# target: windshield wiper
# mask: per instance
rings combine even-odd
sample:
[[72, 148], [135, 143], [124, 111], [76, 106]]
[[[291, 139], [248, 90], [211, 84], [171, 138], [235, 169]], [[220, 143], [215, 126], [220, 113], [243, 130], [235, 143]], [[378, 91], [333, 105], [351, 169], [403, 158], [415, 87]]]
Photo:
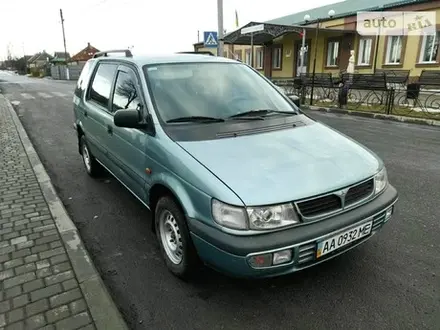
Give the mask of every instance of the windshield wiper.
[[175, 123], [192, 122], [205, 123], [224, 122], [225, 120], [221, 118], [212, 117], [204, 116], [188, 116], [184, 117], [180, 117], [168, 120], [167, 123]]
[[269, 109], [255, 109], [257, 110], [252, 110], [233, 115], [228, 118], [235, 118], [248, 117], [260, 119], [265, 119], [261, 116], [267, 115], [271, 113], [277, 113], [284, 114], [295, 115], [298, 113], [287, 111], [281, 111]]

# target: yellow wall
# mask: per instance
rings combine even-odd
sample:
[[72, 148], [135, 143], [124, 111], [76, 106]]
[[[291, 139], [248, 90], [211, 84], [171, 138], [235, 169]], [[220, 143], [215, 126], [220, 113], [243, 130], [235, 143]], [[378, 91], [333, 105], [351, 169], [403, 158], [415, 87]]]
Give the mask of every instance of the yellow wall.
[[[282, 44], [283, 48], [283, 57], [282, 70], [272, 70], [272, 77], [276, 78], [285, 77], [291, 77], [294, 73], [294, 68], [296, 65], [296, 59], [294, 45], [301, 40], [300, 36], [295, 33], [291, 34], [287, 34], [280, 40], [276, 42], [274, 40], [274, 45], [278, 44]], [[315, 41], [314, 34], [309, 33], [306, 37], [307, 40], [310, 40], [311, 44], [308, 63], [308, 72], [313, 72], [313, 61], [315, 52], [314, 48], [317, 47], [316, 57], [316, 65], [315, 72], [330, 72], [336, 74], [339, 72], [339, 68], [331, 69], [324, 69], [324, 60], [326, 55], [324, 53], [326, 41], [329, 35], [325, 31], [321, 31], [318, 40], [317, 46]], [[332, 32], [331, 36], [334, 37], [340, 36], [343, 34]]]
[[405, 51], [403, 67], [402, 69], [405, 70], [411, 70], [410, 75], [414, 76], [416, 75], [420, 75], [422, 69], [418, 68], [415, 67], [416, 63], [418, 63], [420, 54], [419, 45], [420, 38], [422, 38], [422, 36], [408, 36], [407, 38], [407, 42]]
[[294, 52], [294, 44], [295, 40], [299, 40], [298, 35], [293, 34], [287, 34], [283, 37], [274, 40], [274, 45], [282, 45], [283, 54], [282, 55], [282, 70], [272, 70], [272, 77], [276, 78], [285, 77], [292, 77], [293, 73], [295, 55]]
[[336, 19], [328, 21], [326, 21], [322, 22], [320, 26], [324, 28], [330, 28], [341, 29], [345, 22], [344, 18], [339, 18], [341, 19]]

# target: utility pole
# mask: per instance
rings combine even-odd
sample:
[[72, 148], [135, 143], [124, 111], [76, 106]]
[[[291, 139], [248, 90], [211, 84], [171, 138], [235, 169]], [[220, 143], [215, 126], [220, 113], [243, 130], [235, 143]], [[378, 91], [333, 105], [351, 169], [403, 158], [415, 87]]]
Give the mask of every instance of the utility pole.
[[[303, 73], [302, 70], [304, 69], [306, 48], [306, 30], [307, 29], [303, 28], [302, 35], [302, 43], [300, 55], [300, 71], [298, 75], [298, 71], [296, 76], [300, 76], [301, 73]], [[305, 71], [304, 73], [306, 73]]]
[[10, 61], [12, 60], [11, 42], [9, 42], [7, 46], [7, 60]]
[[69, 80], [70, 80], [69, 74], [68, 63], [67, 53], [66, 42], [64, 26], [64, 21], [62, 9], [60, 9], [60, 14], [62, 29], [63, 38], [64, 48], [66, 64], [66, 79]]
[[27, 60], [25, 50], [24, 42], [22, 42], [23, 54], [24, 63], [25, 77], [27, 74]]
[[[379, 43], [381, 32], [381, 25], [379, 25], [377, 34], [376, 39], [375, 51], [373, 67], [373, 73], [376, 74], [377, 70], [377, 61], [378, 57]], [[382, 17], [382, 21], [384, 18], [385, 17]]]
[[217, 56], [223, 56], [223, 38], [224, 34], [223, 23], [223, 0], [217, 0], [218, 22], [218, 52]]

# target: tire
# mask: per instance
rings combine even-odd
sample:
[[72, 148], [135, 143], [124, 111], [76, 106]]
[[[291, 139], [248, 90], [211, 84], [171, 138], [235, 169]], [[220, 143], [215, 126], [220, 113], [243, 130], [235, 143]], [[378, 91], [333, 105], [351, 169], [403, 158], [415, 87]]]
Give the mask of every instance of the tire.
[[92, 177], [98, 177], [102, 172], [102, 168], [100, 164], [98, 163], [93, 155], [90, 151], [85, 137], [83, 134], [80, 139], [80, 148], [84, 166], [88, 174]]
[[181, 209], [174, 199], [168, 196], [164, 196], [159, 199], [155, 209], [155, 220], [156, 233], [160, 248], [167, 267], [174, 275], [182, 279], [187, 280], [191, 279], [199, 269], [200, 263], [198, 256], [190, 236], [184, 215]]

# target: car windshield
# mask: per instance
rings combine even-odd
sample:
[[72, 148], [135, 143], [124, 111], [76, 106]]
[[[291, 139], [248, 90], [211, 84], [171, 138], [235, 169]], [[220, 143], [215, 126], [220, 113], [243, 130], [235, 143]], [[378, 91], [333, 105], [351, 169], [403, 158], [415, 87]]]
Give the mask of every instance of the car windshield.
[[[243, 118], [237, 115], [255, 111], [264, 110], [268, 113], [274, 114], [278, 112], [298, 114], [294, 104], [290, 103], [258, 73], [242, 63], [228, 63], [206, 62], [204, 63], [186, 63], [151, 65], [145, 67], [145, 74], [159, 115], [164, 122], [183, 122], [182, 118], [189, 117], [209, 117], [213, 119]], [[203, 121], [207, 123], [216, 121]]]

